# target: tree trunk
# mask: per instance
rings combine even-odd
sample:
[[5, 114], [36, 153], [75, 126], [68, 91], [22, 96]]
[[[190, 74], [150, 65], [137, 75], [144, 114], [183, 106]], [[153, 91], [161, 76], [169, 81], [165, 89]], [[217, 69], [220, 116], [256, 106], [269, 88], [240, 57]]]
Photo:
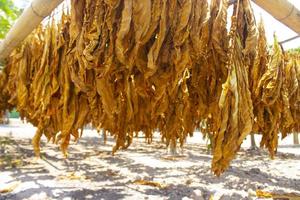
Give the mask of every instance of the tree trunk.
[[299, 140], [298, 133], [293, 133], [294, 144], [297, 145], [299, 144]]
[[256, 145], [254, 133], [251, 133], [251, 148], [255, 149], [256, 148], [258, 147]]

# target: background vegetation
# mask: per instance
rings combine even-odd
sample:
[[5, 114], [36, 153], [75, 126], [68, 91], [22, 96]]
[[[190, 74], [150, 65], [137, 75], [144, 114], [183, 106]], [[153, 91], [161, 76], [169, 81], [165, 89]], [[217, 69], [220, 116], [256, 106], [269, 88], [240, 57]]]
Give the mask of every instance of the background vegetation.
[[[18, 17], [21, 14], [22, 10], [15, 6], [15, 5], [12, 0], [0, 0], [0, 40], [3, 39], [13, 24], [14, 22]], [[19, 117], [19, 113], [14, 109], [10, 112], [10, 117], [14, 118], [18, 118]]]
[[6, 34], [9, 30], [14, 21], [16, 20], [21, 13], [21, 9], [20, 9], [16, 7], [12, 0], [0, 0], [0, 39], [5, 37]]

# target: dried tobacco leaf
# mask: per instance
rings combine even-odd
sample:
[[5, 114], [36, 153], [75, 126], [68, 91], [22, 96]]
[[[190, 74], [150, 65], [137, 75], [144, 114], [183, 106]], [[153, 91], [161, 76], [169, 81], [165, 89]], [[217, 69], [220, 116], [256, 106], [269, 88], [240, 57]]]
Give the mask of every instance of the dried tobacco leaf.
[[151, 143], [154, 131], [159, 131], [164, 142], [174, 153], [178, 144], [183, 145], [187, 137], [199, 128], [204, 135], [211, 138], [214, 155], [212, 165], [213, 172], [218, 175], [226, 169], [238, 150], [244, 138], [252, 131], [263, 135], [261, 145], [267, 147], [273, 157], [276, 151], [279, 131], [284, 137], [290, 133], [300, 131], [300, 81], [300, 56], [296, 54], [283, 54], [276, 40], [270, 57], [267, 48], [263, 23], [257, 28], [249, 0], [241, 0], [234, 10], [238, 18], [233, 17], [231, 36], [227, 32], [227, 20], [228, 0], [211, 0], [210, 9], [208, 1], [196, 0], [146, 0], [141, 2], [136, 0], [89, 0], [83, 1], [71, 0], [71, 13], [63, 13], [61, 21], [51, 20], [48, 24], [39, 26], [8, 59], [8, 64], [0, 74], [0, 114], [16, 106], [21, 116], [38, 128], [32, 142], [37, 156], [40, 151], [39, 143], [42, 136], [60, 145], [65, 155], [71, 139], [77, 140], [82, 134], [84, 126], [91, 123], [93, 127], [113, 136], [117, 140], [112, 152], [126, 148], [133, 142], [133, 138], [142, 132], [146, 142]]

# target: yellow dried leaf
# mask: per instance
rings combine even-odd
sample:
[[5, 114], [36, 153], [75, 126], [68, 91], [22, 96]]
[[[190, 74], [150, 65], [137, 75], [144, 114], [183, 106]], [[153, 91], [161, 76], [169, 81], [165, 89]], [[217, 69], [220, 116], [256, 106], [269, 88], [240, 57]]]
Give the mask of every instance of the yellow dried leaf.
[[168, 186], [163, 185], [160, 183], [152, 181], [142, 180], [137, 180], [133, 181], [133, 184], [140, 185], [145, 185], [160, 188], [158, 189], [163, 189], [167, 187]]
[[0, 188], [0, 193], [10, 193], [11, 192], [18, 187], [21, 183], [20, 181], [16, 181], [18, 182], [14, 182], [10, 184], [3, 188]]

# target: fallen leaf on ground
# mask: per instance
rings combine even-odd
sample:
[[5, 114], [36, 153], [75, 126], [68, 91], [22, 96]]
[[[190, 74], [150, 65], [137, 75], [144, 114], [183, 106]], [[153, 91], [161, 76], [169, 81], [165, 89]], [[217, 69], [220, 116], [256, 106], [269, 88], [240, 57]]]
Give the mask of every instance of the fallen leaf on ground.
[[187, 180], [186, 181], [186, 185], [189, 185], [193, 183], [193, 180], [189, 179]]
[[21, 182], [19, 180], [18, 182], [14, 182], [10, 184], [3, 188], [0, 188], [0, 193], [8, 193], [12, 192], [15, 188], [17, 188]]
[[279, 194], [268, 192], [263, 191], [261, 190], [257, 190], [256, 192], [256, 196], [259, 198], [271, 198], [275, 200], [300, 200], [300, 195], [298, 194], [291, 193], [285, 194]]
[[73, 172], [71, 173], [70, 173], [66, 175], [61, 175], [56, 178], [59, 180], [85, 180], [88, 178], [84, 175]]
[[272, 198], [272, 194], [268, 192], [265, 192], [261, 190], [256, 190], [256, 196], [260, 198]]
[[109, 169], [109, 170], [106, 171], [107, 175], [110, 176], [117, 176], [119, 173], [115, 171]]
[[132, 183], [138, 185], [145, 185], [154, 187], [158, 187], [158, 188], [162, 189], [166, 188], [166, 186], [161, 184], [157, 182], [144, 180], [136, 180]]

